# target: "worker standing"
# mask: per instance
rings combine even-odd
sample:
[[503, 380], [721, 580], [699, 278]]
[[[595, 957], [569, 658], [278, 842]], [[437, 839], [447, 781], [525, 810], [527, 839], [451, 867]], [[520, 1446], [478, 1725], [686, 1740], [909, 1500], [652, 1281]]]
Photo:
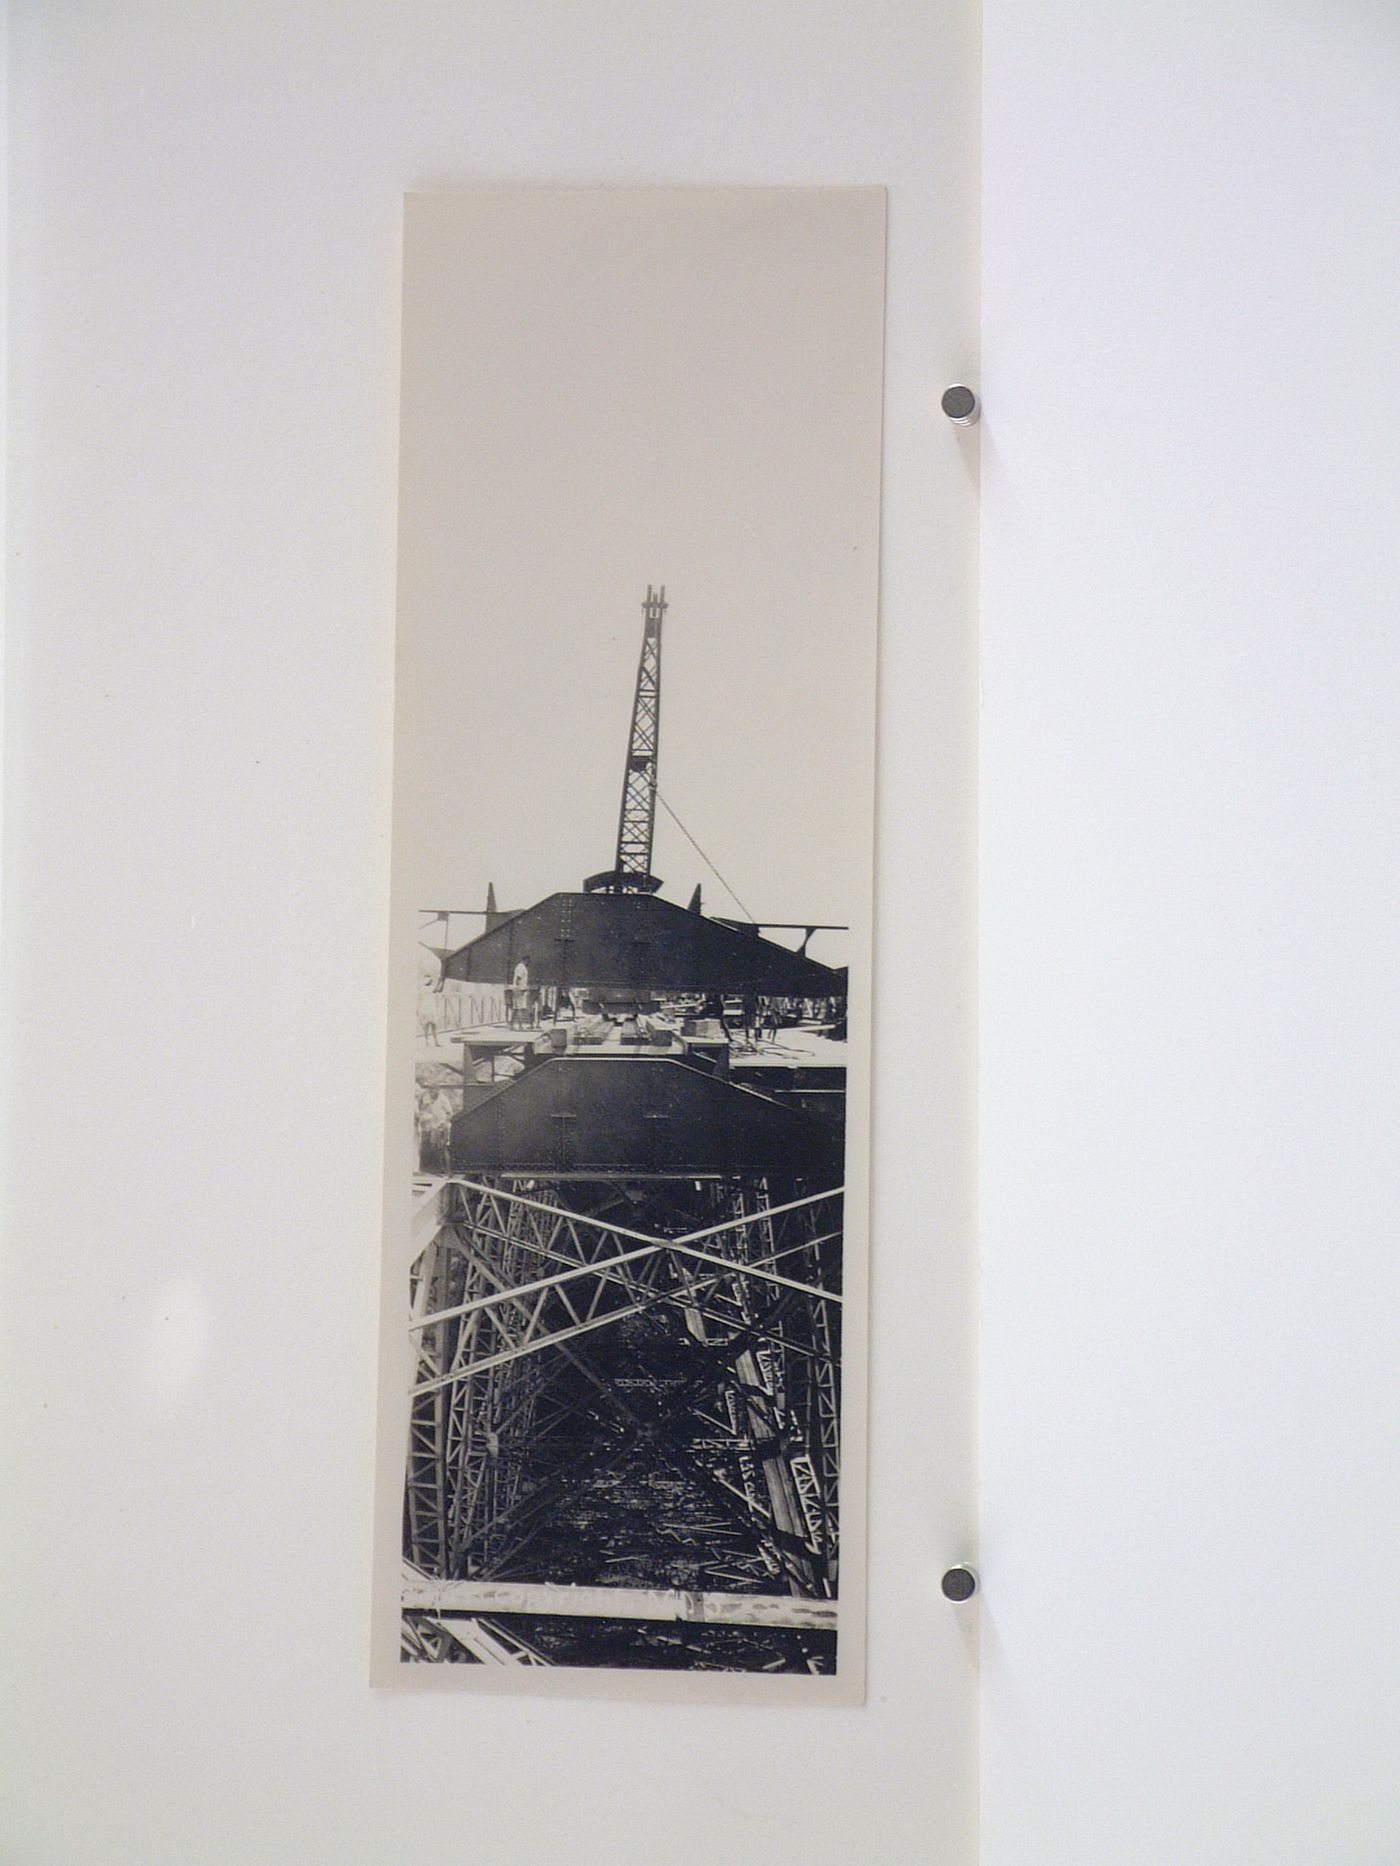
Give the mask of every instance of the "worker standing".
[[530, 1027], [529, 998], [530, 994], [528, 956], [522, 955], [515, 966], [512, 977], [512, 997], [510, 1021], [512, 1027]]
[[420, 988], [419, 1007], [420, 1032], [425, 1041], [433, 1046], [437, 1046], [441, 1015], [441, 1000], [430, 984], [425, 981]]

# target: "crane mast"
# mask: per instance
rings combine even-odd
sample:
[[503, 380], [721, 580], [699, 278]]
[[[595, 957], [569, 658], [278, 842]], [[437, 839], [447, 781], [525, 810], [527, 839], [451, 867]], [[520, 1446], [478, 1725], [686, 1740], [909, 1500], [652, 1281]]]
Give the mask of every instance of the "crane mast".
[[643, 607], [644, 629], [637, 674], [620, 810], [614, 869], [588, 878], [584, 884], [587, 891], [613, 893], [654, 893], [662, 884], [651, 872], [651, 864], [657, 792], [661, 681], [661, 634], [666, 605], [664, 585], [654, 590], [649, 584]]

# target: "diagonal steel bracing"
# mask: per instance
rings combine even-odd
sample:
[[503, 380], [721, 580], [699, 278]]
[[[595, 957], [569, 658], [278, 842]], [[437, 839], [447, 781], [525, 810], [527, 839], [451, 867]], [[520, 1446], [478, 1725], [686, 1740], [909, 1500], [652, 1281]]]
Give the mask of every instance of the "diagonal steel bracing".
[[[520, 1564], [587, 1478], [597, 1482], [627, 1466], [648, 1434], [688, 1445], [694, 1505], [705, 1586], [746, 1591], [776, 1582], [796, 1599], [834, 1599], [837, 1555], [841, 1189], [771, 1201], [763, 1182], [678, 1182], [668, 1199], [646, 1190], [647, 1230], [616, 1223], [618, 1185], [583, 1188], [518, 1182], [452, 1178], [423, 1183], [415, 1212], [410, 1321], [416, 1346], [405, 1499], [405, 1554], [416, 1569], [439, 1582], [518, 1574]], [[676, 1315], [695, 1364], [694, 1376], [641, 1422], [616, 1375], [618, 1346], [598, 1362], [597, 1342], [630, 1342], [626, 1330]], [[417, 1612], [415, 1637], [439, 1648], [449, 1629]]]

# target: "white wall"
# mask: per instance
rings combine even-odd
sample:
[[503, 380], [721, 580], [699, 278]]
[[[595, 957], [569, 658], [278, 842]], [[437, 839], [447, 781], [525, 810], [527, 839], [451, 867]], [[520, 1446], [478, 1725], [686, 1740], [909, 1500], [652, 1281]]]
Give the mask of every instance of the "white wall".
[[[406, 0], [19, 0], [12, 31], [14, 243], [5, 1181], [3, 1707], [0, 1854], [8, 1866], [394, 1866], [414, 1858], [508, 1866], [699, 1866], [742, 1856], [782, 1865], [971, 1858], [974, 1729], [969, 1621], [938, 1598], [937, 1574], [971, 1545], [969, 791], [974, 496], [964, 449], [933, 411], [942, 384], [973, 369], [976, 24], [965, 0], [675, 0]], [[401, 191], [468, 181], [883, 182], [891, 187], [875, 1247], [870, 1696], [866, 1709], [824, 1713], [371, 1696], [366, 1685], [395, 483], [397, 249]]]
[[984, 1866], [1310, 1866], [1400, 1858], [1400, 1158], [1396, 1148], [1400, 749], [1400, 13], [1367, 0], [986, 1], [982, 842]]
[[[478, 1831], [477, 1856], [515, 1866], [559, 1847], [611, 1862], [708, 1860], [737, 1829], [774, 1858], [956, 1861], [967, 1839], [966, 1665], [931, 1580], [970, 1533], [960, 1461], [914, 1481], [934, 1418], [958, 1417], [966, 1362], [927, 1354], [928, 1311], [959, 1303], [957, 1129], [930, 1118], [910, 985], [925, 966], [956, 976], [964, 804], [939, 788], [967, 746], [961, 458], [926, 410], [944, 381], [972, 372], [966, 237], [968, 22], [920, 5], [20, 7], [14, 43], [15, 287], [6, 1174], [5, 1858], [19, 1866], [330, 1859], [384, 1866], [432, 1839], [450, 1782]], [[984, 1827], [986, 1866], [1312, 1866], [1400, 1852], [1394, 918], [1400, 30], [1374, 3], [1153, 6], [987, 0], [985, 367], [983, 378]], [[363, 1691], [389, 616], [397, 196], [405, 186], [487, 178], [892, 183], [871, 1708], [812, 1729], [711, 1713], [404, 1704]], [[936, 1097], [956, 1097], [966, 1031], [934, 1049]]]

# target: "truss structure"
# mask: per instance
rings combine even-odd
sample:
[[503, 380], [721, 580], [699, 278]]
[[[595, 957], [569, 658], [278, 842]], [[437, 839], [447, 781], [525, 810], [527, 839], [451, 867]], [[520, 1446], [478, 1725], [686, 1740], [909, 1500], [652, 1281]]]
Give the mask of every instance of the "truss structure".
[[840, 1355], [842, 1193], [739, 1177], [641, 1182], [449, 1177], [418, 1182], [410, 1302], [415, 1351], [404, 1510], [404, 1657], [482, 1663], [579, 1663], [613, 1623], [677, 1622], [692, 1663], [706, 1663], [704, 1639], [723, 1639], [727, 1665], [745, 1667], [745, 1641], [822, 1670], [820, 1638], [833, 1625], [839, 1571]]
[[620, 810], [614, 869], [588, 878], [585, 889], [613, 894], [654, 893], [662, 884], [650, 871], [657, 795], [661, 688], [661, 640], [663, 619], [667, 608], [664, 586], [654, 590], [649, 584], [643, 605], [644, 632], [637, 673]]
[[615, 890], [653, 886], [651, 866], [658, 770], [661, 678], [661, 633], [666, 604], [664, 587], [655, 591], [649, 585], [644, 605], [644, 634], [639, 662], [619, 821], [615, 871]]

